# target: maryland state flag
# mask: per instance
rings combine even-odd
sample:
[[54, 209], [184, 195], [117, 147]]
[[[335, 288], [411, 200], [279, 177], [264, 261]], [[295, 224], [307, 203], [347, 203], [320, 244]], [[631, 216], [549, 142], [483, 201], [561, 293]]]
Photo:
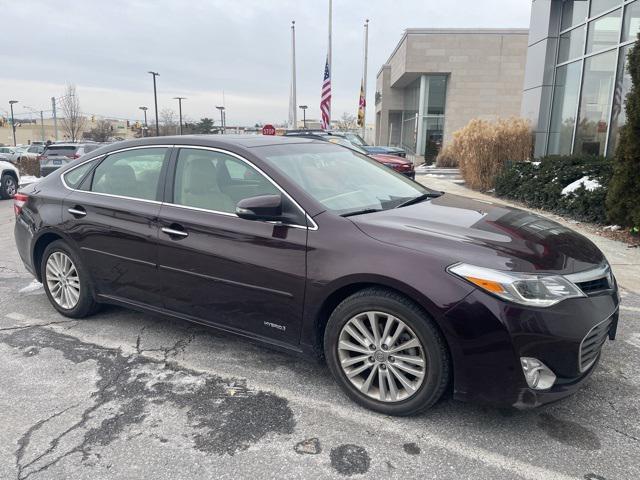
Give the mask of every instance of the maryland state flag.
[[364, 79], [361, 83], [361, 87], [360, 94], [358, 111], [357, 120], [357, 124], [360, 128], [365, 126], [365, 118], [366, 96], [364, 90]]

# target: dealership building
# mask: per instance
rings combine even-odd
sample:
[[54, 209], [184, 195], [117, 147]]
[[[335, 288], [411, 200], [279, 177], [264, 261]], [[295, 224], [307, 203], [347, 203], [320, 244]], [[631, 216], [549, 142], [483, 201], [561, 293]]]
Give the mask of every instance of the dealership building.
[[582, 154], [611, 155], [616, 149], [620, 127], [626, 122], [624, 102], [632, 81], [626, 69], [626, 57], [640, 30], [640, 0], [532, 0], [530, 30], [408, 29], [377, 76], [375, 143], [404, 147], [417, 163], [432, 160], [442, 145], [452, 140], [454, 132], [465, 126], [472, 118], [491, 119], [521, 116], [530, 120], [535, 136], [535, 157], [551, 154]]
[[531, 120], [535, 135], [535, 153], [537, 157], [547, 154], [583, 154], [610, 155], [615, 151], [619, 130], [626, 120], [624, 102], [632, 81], [625, 68], [627, 53], [636, 39], [640, 24], [640, 0], [627, 1], [619, 0], [533, 0], [522, 109], [523, 116]]
[[454, 132], [465, 126], [473, 118], [494, 120], [500, 117], [520, 116], [528, 40], [528, 29], [408, 29], [377, 75], [375, 106], [375, 140], [377, 144], [403, 147], [416, 162], [431, 161], [444, 143], [451, 141]]

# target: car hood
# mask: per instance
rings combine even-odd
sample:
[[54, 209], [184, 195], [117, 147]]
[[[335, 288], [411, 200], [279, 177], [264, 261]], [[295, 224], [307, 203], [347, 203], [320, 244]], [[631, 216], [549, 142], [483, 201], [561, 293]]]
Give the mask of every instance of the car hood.
[[383, 154], [371, 154], [370, 156], [376, 160], [383, 163], [403, 165], [413, 163], [409, 161], [395, 155]]
[[587, 270], [605, 262], [603, 254], [590, 240], [568, 228], [545, 218], [522, 210], [489, 202], [479, 201], [449, 194], [445, 194], [440, 197], [410, 206], [350, 218], [366, 234], [379, 241], [414, 250], [439, 258], [447, 265], [462, 262], [495, 269], [523, 272], [550, 272], [566, 274]]

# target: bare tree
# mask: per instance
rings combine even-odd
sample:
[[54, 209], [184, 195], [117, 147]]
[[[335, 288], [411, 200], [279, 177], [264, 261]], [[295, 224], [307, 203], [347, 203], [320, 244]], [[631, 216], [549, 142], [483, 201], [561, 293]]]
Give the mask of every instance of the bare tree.
[[88, 134], [93, 141], [100, 142], [104, 142], [108, 141], [113, 134], [113, 128], [112, 124], [107, 120], [101, 119], [96, 122], [96, 126], [89, 131]]
[[61, 108], [64, 116], [61, 120], [63, 130], [70, 141], [75, 142], [79, 139], [81, 133], [84, 127], [86, 120], [82, 115], [80, 109], [80, 102], [77, 94], [75, 85], [71, 84], [68, 84], [61, 101]]
[[176, 113], [172, 109], [166, 108], [161, 111], [159, 116], [160, 124], [160, 135], [162, 136], [173, 135], [177, 135], [178, 123], [176, 119]]
[[336, 123], [339, 130], [344, 131], [353, 130], [357, 128], [357, 119], [355, 115], [352, 115], [346, 112], [344, 112], [340, 119]]

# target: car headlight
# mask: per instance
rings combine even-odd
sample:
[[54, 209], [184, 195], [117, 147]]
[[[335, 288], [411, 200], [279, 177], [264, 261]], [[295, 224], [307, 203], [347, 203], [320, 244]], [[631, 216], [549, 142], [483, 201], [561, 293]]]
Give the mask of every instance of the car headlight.
[[461, 263], [449, 267], [448, 271], [462, 278], [489, 293], [509, 301], [520, 304], [539, 307], [549, 307], [569, 298], [585, 297], [585, 295], [578, 287], [561, 275], [530, 274], [502, 271]]

